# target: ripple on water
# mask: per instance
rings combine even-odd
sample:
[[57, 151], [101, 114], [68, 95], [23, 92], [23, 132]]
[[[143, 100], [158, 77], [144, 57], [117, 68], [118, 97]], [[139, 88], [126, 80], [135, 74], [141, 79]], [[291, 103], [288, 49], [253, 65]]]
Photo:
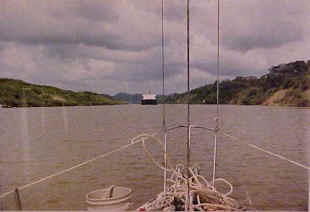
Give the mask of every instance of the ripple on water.
[[[259, 107], [221, 106], [224, 130], [238, 137], [239, 141], [222, 136], [218, 137], [217, 177], [223, 177], [229, 180], [234, 186], [233, 196], [259, 210], [305, 210], [308, 206], [308, 171], [284, 161], [273, 157], [251, 148], [246, 144], [251, 143], [286, 156], [291, 159], [307, 164], [308, 147], [307, 128], [305, 124], [309, 122], [309, 113], [305, 110]], [[28, 144], [21, 142], [19, 134], [23, 131], [17, 127], [9, 130], [6, 135], [8, 145], [1, 144], [0, 172], [5, 174], [0, 177], [4, 192], [29, 182], [28, 179], [36, 179], [64, 169], [117, 148], [128, 143], [129, 139], [141, 132], [157, 132], [161, 123], [160, 105], [150, 108], [137, 105], [82, 108], [66, 107], [66, 121], [63, 117], [62, 108], [44, 108], [45, 120], [44, 126], [28, 127], [28, 133], [30, 137], [40, 134], [40, 130], [49, 129], [45, 131], [44, 137], [37, 139], [29, 139]], [[28, 210], [41, 210], [45, 209], [54, 210], [85, 210], [85, 193], [113, 184], [127, 186], [133, 189], [134, 206], [137, 207], [153, 197], [163, 189], [163, 173], [146, 158], [139, 144], [121, 152], [111, 154], [107, 157], [35, 186], [26, 190], [22, 194]], [[212, 161], [213, 139], [211, 134], [195, 131], [192, 143], [192, 158], [201, 166], [203, 174], [210, 180], [212, 171]], [[184, 150], [186, 135], [186, 129], [173, 132], [169, 134], [168, 145], [171, 160], [180, 162], [184, 160]], [[215, 106], [195, 105], [192, 110], [192, 122], [201, 123], [207, 126], [214, 126], [213, 114], [215, 110]], [[167, 105], [167, 125], [186, 120], [184, 105]], [[33, 110], [27, 116], [31, 123], [41, 123], [42, 110]], [[148, 144], [149, 149], [156, 158], [162, 157], [159, 153], [160, 148], [154, 144]], [[12, 119], [6, 119], [7, 126], [20, 126], [19, 117]], [[26, 156], [29, 164], [23, 164], [23, 150], [29, 151]], [[0, 129], [0, 137], [4, 130]], [[9, 209], [9, 204], [3, 204]]]

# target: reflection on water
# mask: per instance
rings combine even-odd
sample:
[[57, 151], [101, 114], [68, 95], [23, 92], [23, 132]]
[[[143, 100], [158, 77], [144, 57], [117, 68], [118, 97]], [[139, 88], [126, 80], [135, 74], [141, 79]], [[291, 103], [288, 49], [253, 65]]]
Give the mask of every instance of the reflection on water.
[[[71, 107], [0, 109], [0, 115], [4, 133], [0, 133], [0, 193], [2, 193], [72, 166], [127, 144], [129, 139], [143, 132], [150, 133], [159, 132], [161, 127], [161, 106], [122, 105], [118, 106]], [[305, 165], [309, 166], [309, 136], [310, 110], [302, 110], [293, 108], [229, 106], [221, 106], [221, 125], [224, 131], [238, 137], [238, 141], [222, 136], [218, 137], [217, 177], [223, 177], [231, 182], [234, 187], [233, 196], [256, 209], [267, 210], [307, 210], [309, 185], [308, 180], [309, 174], [307, 170], [254, 149], [246, 144], [251, 143]], [[33, 210], [41, 210], [45, 209], [54, 210], [85, 210], [85, 193], [113, 184], [130, 187], [134, 190], [134, 208], [153, 197], [163, 189], [163, 173], [146, 158], [141, 147], [137, 144], [119, 153], [112, 154], [108, 157], [26, 189], [21, 192], [24, 209]], [[199, 164], [202, 169], [202, 174], [211, 180], [212, 164], [213, 136], [208, 132], [196, 129], [192, 133], [192, 155], [193, 163]], [[169, 156], [174, 165], [184, 160], [186, 129], [178, 129], [167, 135]], [[192, 120], [194, 124], [200, 124], [210, 127], [214, 127], [215, 106], [192, 105]], [[167, 105], [167, 124], [184, 123], [186, 119], [186, 105]], [[5, 209], [16, 209], [13, 194], [4, 199], [0, 200], [1, 206]], [[153, 156], [162, 161], [162, 153], [159, 146], [155, 143], [148, 143], [147, 145]]]
[[[26, 162], [31, 160], [31, 156], [30, 151], [31, 148], [30, 143], [30, 139], [28, 122], [29, 118], [28, 117], [27, 109], [26, 108], [22, 108], [19, 110], [20, 118], [20, 119], [18, 123], [16, 124], [19, 124], [19, 127], [17, 127], [20, 131], [19, 136], [20, 134], [19, 138], [18, 138], [21, 144], [21, 148], [20, 152], [22, 153], [18, 159], [18, 160]], [[23, 175], [26, 180], [27, 178], [27, 177], [31, 172], [31, 171], [28, 166], [24, 166], [23, 169]]]
[[65, 136], [68, 136], [68, 130], [69, 126], [68, 123], [68, 119], [66, 107], [62, 107], [62, 112], [63, 122], [64, 132]]
[[40, 108], [41, 112], [40, 110], [41, 114], [41, 131], [42, 135], [46, 133], [46, 119], [45, 112], [46, 108], [44, 107], [42, 107]]
[[[304, 126], [305, 134], [304, 139], [306, 140], [305, 144], [306, 142], [305, 148], [307, 149], [307, 153], [306, 151], [308, 158], [307, 156], [308, 166], [310, 163], [310, 141], [309, 143], [310, 137], [310, 128], [309, 130], [310, 122], [310, 117], [309, 113], [307, 113], [309, 114], [304, 117], [306, 121], [306, 124]], [[310, 195], [310, 171], [308, 171], [308, 195]], [[310, 196], [308, 196], [308, 211], [310, 208]]]

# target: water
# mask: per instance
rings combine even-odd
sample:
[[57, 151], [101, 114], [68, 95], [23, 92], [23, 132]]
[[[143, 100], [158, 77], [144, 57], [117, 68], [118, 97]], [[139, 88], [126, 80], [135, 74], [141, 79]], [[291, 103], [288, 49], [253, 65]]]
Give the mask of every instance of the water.
[[[0, 109], [0, 194], [17, 187], [70, 167], [128, 143], [129, 139], [141, 133], [150, 133], [159, 132], [161, 125], [161, 106], [122, 105], [118, 106], [34, 108]], [[247, 145], [251, 143], [305, 165], [309, 167], [310, 109], [252, 106], [221, 106], [221, 119], [222, 131], [238, 137], [238, 141], [222, 136], [218, 137], [217, 176], [225, 178], [233, 184], [235, 189], [232, 196], [258, 210], [307, 210], [309, 193], [309, 174], [307, 170], [259, 151]], [[147, 159], [140, 145], [137, 145], [99, 160], [70, 172], [25, 189], [21, 191], [23, 208], [27, 210], [86, 210], [85, 199], [85, 194], [89, 192], [112, 184], [130, 187], [134, 190], [134, 208], [152, 198], [163, 189], [163, 173]], [[202, 174], [211, 179], [213, 139], [213, 135], [206, 131], [195, 129], [192, 136], [192, 160], [202, 168]], [[178, 129], [168, 134], [168, 143], [169, 157], [175, 164], [183, 161], [186, 135], [186, 129]], [[192, 105], [192, 122], [210, 127], [214, 127], [215, 106]], [[186, 121], [186, 105], [167, 105], [167, 125]], [[14, 194], [0, 200], [0, 207], [7, 210], [16, 208]], [[159, 161], [162, 156], [159, 145], [153, 142], [148, 142], [148, 148]]]

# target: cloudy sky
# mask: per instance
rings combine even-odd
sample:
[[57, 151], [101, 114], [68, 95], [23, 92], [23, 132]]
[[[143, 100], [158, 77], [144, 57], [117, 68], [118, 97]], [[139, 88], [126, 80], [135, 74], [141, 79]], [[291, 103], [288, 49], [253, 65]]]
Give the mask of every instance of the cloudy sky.
[[[150, 91], [156, 93], [161, 93], [161, 0], [20, 0], [1, 0], [0, 15], [0, 78], [5, 77], [19, 79], [34, 83], [45, 84], [76, 90], [89, 90], [102, 93], [115, 94], [121, 91], [133, 93], [142, 93]], [[266, 73], [270, 66], [293, 61], [310, 59], [310, 0], [221, 0], [221, 79], [231, 79], [238, 75], [251, 75], [260, 76]], [[190, 25], [191, 43], [191, 89], [214, 81], [216, 77], [217, 23], [217, 0], [190, 0], [191, 21]], [[165, 32], [166, 78], [166, 93], [183, 92], [186, 88], [186, 39], [185, 0], [165, 0], [165, 15], [164, 26]]]

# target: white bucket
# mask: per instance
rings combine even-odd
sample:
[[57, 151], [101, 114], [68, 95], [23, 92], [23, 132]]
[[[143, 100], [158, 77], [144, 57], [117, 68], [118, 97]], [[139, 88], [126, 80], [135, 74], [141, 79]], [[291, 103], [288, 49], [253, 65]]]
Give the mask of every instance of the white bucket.
[[108, 188], [93, 191], [87, 194], [86, 197], [87, 209], [90, 210], [113, 211], [124, 211], [129, 209], [132, 190], [129, 188], [117, 186], [111, 186]]

